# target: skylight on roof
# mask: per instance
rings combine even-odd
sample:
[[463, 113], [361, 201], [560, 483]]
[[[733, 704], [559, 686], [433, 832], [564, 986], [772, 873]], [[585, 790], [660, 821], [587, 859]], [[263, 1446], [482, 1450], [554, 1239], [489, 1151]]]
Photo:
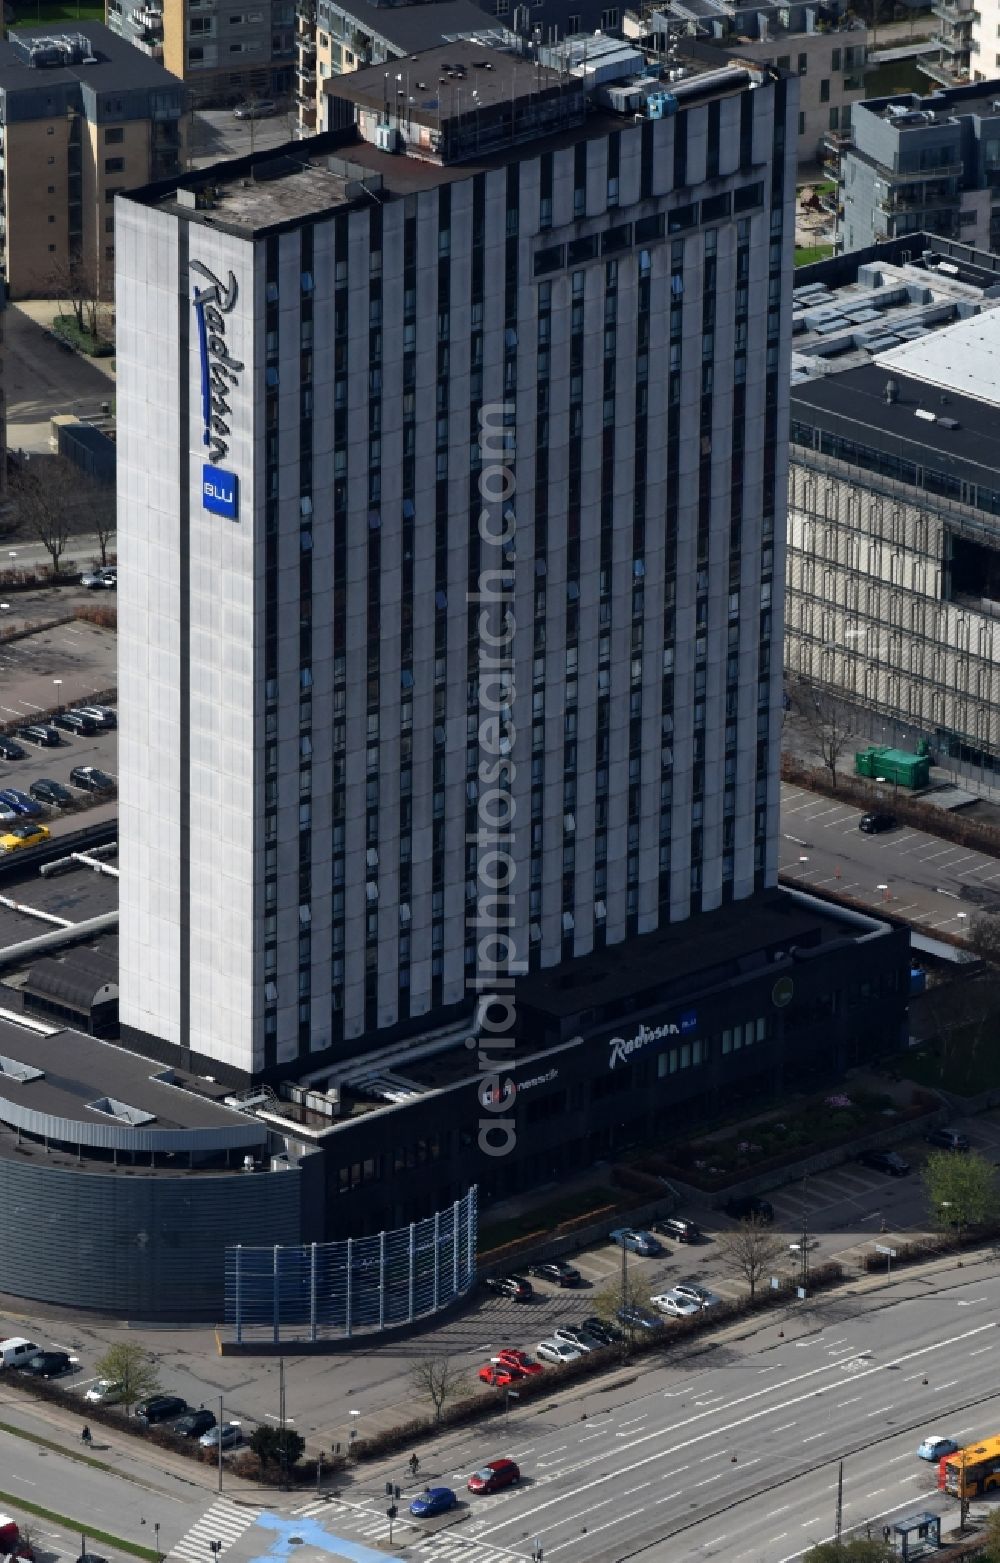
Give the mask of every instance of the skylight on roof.
[[0, 1078], [24, 1084], [44, 1077], [44, 1071], [4, 1056], [0, 1056]]
[[90, 1110], [113, 1118], [118, 1122], [135, 1127], [155, 1121], [155, 1115], [110, 1097], [104, 1096], [87, 1105]]

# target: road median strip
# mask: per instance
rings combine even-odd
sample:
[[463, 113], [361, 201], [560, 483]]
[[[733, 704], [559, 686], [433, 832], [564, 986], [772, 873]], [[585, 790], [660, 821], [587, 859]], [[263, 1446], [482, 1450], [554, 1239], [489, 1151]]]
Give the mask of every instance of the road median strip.
[[0, 1490], [0, 1501], [16, 1510], [22, 1510], [37, 1517], [62, 1526], [79, 1535], [85, 1535], [87, 1540], [101, 1543], [151, 1563], [160, 1563], [163, 1554], [107, 1532], [91, 1528], [81, 1521], [48, 1509], [22, 1497]]

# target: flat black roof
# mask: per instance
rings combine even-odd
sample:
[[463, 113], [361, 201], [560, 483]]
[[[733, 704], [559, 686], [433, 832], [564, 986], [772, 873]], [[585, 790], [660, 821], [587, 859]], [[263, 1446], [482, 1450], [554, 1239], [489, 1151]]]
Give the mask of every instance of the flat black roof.
[[638, 1013], [645, 994], [654, 992], [666, 999], [766, 967], [776, 949], [787, 950], [790, 943], [814, 946], [859, 936], [858, 930], [834, 912], [820, 907], [808, 907], [786, 892], [776, 890], [668, 926], [648, 934], [525, 976], [517, 983], [517, 1003], [537, 1013], [562, 1018], [586, 1011], [599, 1011], [627, 1000]]
[[[200, 1091], [182, 1089], [153, 1077], [171, 1073], [165, 1066], [115, 1045], [66, 1027], [46, 1036], [0, 1018], [0, 1057], [44, 1072], [44, 1077], [20, 1083], [0, 1075], [0, 1098], [54, 1118], [96, 1123], [103, 1117], [88, 1111], [88, 1104], [107, 1096], [154, 1117], [157, 1129], [205, 1129], [226, 1127], [249, 1120], [223, 1104], [224, 1087], [199, 1081]], [[174, 1069], [173, 1077], [180, 1082], [195, 1079]]]
[[375, 34], [398, 46], [407, 54], [416, 53], [430, 48], [446, 35], [486, 31], [490, 26], [490, 17], [472, 0], [428, 0], [422, 4], [372, 5], [365, 0], [341, 0], [343, 11], [363, 29]]
[[[902, 375], [894, 368], [871, 364], [797, 384], [791, 389], [791, 420], [799, 420], [932, 469], [958, 475], [966, 471], [975, 482], [1000, 489], [1000, 417], [994, 405], [950, 391], [945, 392], [918, 379]], [[897, 387], [897, 400], [886, 401], [886, 385], [891, 381]], [[935, 413], [935, 421], [916, 418], [917, 408]], [[953, 420], [958, 427], [946, 428], [939, 419]]]
[[96, 94], [137, 89], [171, 89], [182, 93], [184, 85], [161, 64], [100, 23], [65, 21], [44, 26], [17, 29], [16, 38], [22, 42], [40, 41], [60, 37], [82, 35], [89, 40], [95, 56], [95, 62], [38, 68], [29, 65], [21, 48], [9, 39], [0, 40], [0, 92], [43, 90], [49, 85], [76, 83], [91, 87]]

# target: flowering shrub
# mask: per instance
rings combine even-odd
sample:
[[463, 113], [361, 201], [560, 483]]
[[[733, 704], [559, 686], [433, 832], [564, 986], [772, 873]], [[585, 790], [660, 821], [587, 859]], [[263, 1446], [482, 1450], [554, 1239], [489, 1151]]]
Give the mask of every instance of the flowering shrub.
[[825, 1098], [825, 1105], [830, 1108], [835, 1109], [850, 1109], [853, 1105], [851, 1098], [844, 1094], [835, 1094]]

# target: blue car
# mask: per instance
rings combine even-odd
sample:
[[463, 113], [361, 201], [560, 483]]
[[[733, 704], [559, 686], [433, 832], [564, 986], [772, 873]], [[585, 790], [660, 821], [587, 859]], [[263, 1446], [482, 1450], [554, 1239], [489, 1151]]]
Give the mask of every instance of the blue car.
[[950, 1438], [931, 1434], [924, 1438], [917, 1450], [917, 1457], [927, 1461], [934, 1462], [958, 1452], [960, 1445]]
[[662, 1321], [638, 1306], [627, 1304], [619, 1308], [616, 1312], [616, 1316], [619, 1322], [629, 1329], [657, 1330], [662, 1328]]
[[40, 817], [43, 811], [39, 804], [25, 793], [17, 789], [5, 789], [0, 792], [0, 801], [12, 809], [19, 815], [29, 817]]
[[422, 1494], [413, 1499], [410, 1505], [410, 1512], [414, 1517], [423, 1518], [435, 1517], [451, 1510], [456, 1505], [456, 1495], [454, 1491], [445, 1487], [426, 1488]]
[[642, 1229], [621, 1228], [612, 1230], [609, 1236], [611, 1241], [627, 1250], [642, 1256], [653, 1256], [662, 1252], [661, 1246], [651, 1233]]

